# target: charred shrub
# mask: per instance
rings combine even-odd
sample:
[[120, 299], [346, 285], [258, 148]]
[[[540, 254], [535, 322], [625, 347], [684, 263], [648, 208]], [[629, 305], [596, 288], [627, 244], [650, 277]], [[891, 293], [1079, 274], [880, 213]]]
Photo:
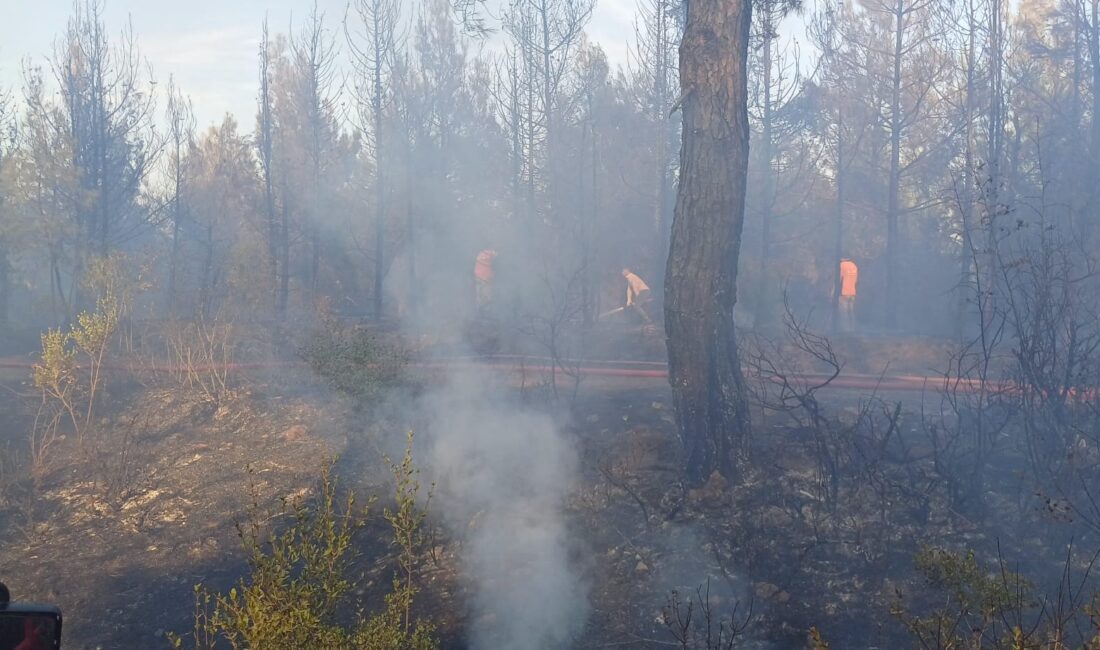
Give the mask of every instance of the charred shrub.
[[408, 359], [406, 351], [398, 346], [385, 342], [373, 333], [359, 327], [346, 327], [332, 321], [323, 324], [299, 349], [299, 355], [309, 364], [313, 371], [335, 389], [364, 402], [368, 402], [378, 398], [388, 389], [402, 383]]
[[195, 396], [200, 400], [219, 406], [232, 394], [237, 380], [232, 371], [239, 341], [233, 323], [199, 318], [193, 321], [176, 321], [168, 323], [164, 333], [164, 343], [166, 351], [166, 369], [175, 386]]
[[739, 614], [740, 601], [733, 601], [728, 616], [716, 611], [709, 580], [704, 585], [697, 588], [695, 594], [683, 594], [677, 590], [671, 590], [659, 620], [674, 640], [664, 644], [686, 650], [732, 650], [738, 647], [753, 620], [752, 603], [750, 602], [747, 612]]

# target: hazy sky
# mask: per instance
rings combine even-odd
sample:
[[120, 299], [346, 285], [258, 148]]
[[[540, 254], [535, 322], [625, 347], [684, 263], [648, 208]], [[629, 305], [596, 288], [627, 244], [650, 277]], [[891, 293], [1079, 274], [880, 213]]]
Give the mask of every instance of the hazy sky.
[[[255, 111], [258, 42], [263, 16], [268, 14], [271, 32], [287, 32], [292, 20], [299, 23], [312, 6], [312, 0], [105, 0], [105, 23], [113, 36], [131, 19], [141, 49], [153, 68], [154, 79], [163, 84], [171, 73], [180, 89], [192, 99], [200, 127], [219, 121], [226, 111], [234, 113], [246, 131], [251, 129]], [[72, 0], [0, 0], [0, 89], [17, 90], [20, 85], [22, 62], [28, 55], [35, 62], [44, 63], [57, 36], [63, 32], [72, 7]], [[587, 33], [604, 47], [615, 64], [625, 60], [627, 38], [631, 38], [635, 0], [599, 0]], [[317, 0], [333, 28], [338, 30], [347, 0]]]

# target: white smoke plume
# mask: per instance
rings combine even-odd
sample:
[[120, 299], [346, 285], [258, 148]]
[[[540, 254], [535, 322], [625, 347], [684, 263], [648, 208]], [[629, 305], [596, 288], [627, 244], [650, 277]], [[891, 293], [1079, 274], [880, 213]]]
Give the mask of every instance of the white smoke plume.
[[443, 389], [428, 400], [433, 414], [431, 449], [426, 460], [437, 480], [437, 510], [461, 539], [461, 569], [471, 596], [470, 645], [477, 650], [520, 648], [535, 650], [568, 647], [584, 624], [588, 609], [585, 582], [574, 559], [576, 555], [564, 516], [564, 502], [578, 477], [578, 459], [573, 445], [546, 415], [523, 410], [499, 396], [507, 390], [492, 391], [493, 379], [481, 371], [452, 376]]

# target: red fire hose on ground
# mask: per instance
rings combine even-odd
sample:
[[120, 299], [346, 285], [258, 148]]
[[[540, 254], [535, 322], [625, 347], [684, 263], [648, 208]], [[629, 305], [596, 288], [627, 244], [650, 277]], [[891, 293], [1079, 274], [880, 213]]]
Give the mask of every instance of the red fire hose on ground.
[[[552, 373], [567, 377], [597, 377], [665, 380], [669, 376], [665, 362], [651, 361], [568, 359], [555, 361], [546, 357], [514, 355], [444, 357], [409, 362], [408, 367], [423, 371], [464, 371], [486, 369], [501, 372], [547, 374]], [[903, 375], [875, 375], [842, 373], [827, 384], [830, 388], [872, 391], [904, 391], [909, 392], [931, 390], [944, 387], [946, 380], [941, 376]], [[220, 364], [205, 364], [182, 367], [169, 364], [137, 363], [112, 364], [106, 367], [138, 373], [174, 373], [183, 372], [269, 370], [284, 368], [308, 368], [308, 364], [300, 361], [269, 361]], [[962, 392], [970, 392], [1012, 389], [1006, 382], [987, 382], [953, 379], [949, 388]], [[787, 377], [790, 382], [805, 385], [819, 385], [827, 382], [829, 375], [817, 373], [800, 373]], [[0, 362], [0, 369], [30, 371], [35, 364], [34, 360], [23, 358], [2, 358]]]

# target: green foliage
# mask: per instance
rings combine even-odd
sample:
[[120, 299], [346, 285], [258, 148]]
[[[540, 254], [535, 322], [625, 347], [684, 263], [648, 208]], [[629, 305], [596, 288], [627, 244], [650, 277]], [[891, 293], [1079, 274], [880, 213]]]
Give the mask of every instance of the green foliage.
[[395, 508], [384, 508], [384, 517], [390, 523], [393, 534], [393, 543], [398, 549], [398, 571], [393, 582], [392, 606], [399, 608], [403, 615], [402, 626], [406, 634], [412, 629], [411, 608], [417, 590], [414, 581], [427, 537], [423, 528], [434, 487], [433, 483], [423, 506], [418, 503], [419, 489], [419, 469], [414, 466], [412, 454], [413, 434], [410, 430], [402, 462], [396, 463], [386, 458], [395, 479]]
[[[31, 436], [31, 450], [36, 466], [41, 466], [40, 460], [44, 460], [44, 448], [56, 437], [61, 421], [66, 418], [81, 442], [94, 419], [97, 402], [103, 387], [103, 367], [113, 334], [117, 329], [120, 318], [120, 308], [117, 300], [110, 292], [97, 299], [97, 309], [92, 312], [82, 311], [68, 331], [51, 329], [41, 335], [41, 354], [39, 362], [33, 366], [34, 384], [39, 394], [40, 402]], [[78, 358], [84, 358], [84, 364], [77, 364]]]
[[[120, 317], [128, 312], [136, 294], [143, 289], [147, 289], [149, 285], [143, 278], [144, 270], [134, 268], [127, 256], [122, 253], [116, 252], [110, 254], [93, 257], [88, 262], [83, 277], [83, 286], [101, 301], [108, 300], [111, 306], [110, 312]], [[104, 311], [101, 305], [100, 311]]]
[[364, 401], [369, 401], [378, 397], [388, 388], [398, 384], [402, 379], [408, 356], [404, 350], [380, 341], [372, 334], [360, 328], [345, 328], [334, 322], [327, 322], [300, 350], [300, 354], [316, 373], [339, 391]]
[[980, 566], [972, 549], [963, 554], [935, 547], [923, 547], [914, 558], [918, 570], [931, 584], [950, 593], [954, 601], [966, 611], [980, 614], [984, 619], [991, 619], [1019, 602], [1021, 597], [1027, 597], [1033, 586], [1017, 574], [1002, 572], [993, 573]]
[[77, 322], [71, 327], [71, 338], [81, 352], [91, 357], [97, 357], [101, 358], [109, 345], [111, 337], [115, 332], [118, 326], [120, 317], [120, 307], [119, 302], [111, 293], [97, 299], [97, 306], [95, 311], [91, 312], [84, 311], [77, 315]]
[[68, 418], [77, 434], [82, 433], [75, 405], [75, 395], [78, 384], [77, 372], [75, 360], [77, 352], [70, 344], [71, 335], [60, 330], [49, 329], [41, 335], [42, 352], [40, 362], [33, 367], [33, 379], [40, 398], [33, 425], [29, 435], [29, 443], [32, 475], [37, 479], [45, 475], [48, 469], [51, 448], [58, 438], [62, 421]]
[[51, 329], [41, 335], [41, 346], [42, 350], [40, 360], [33, 368], [34, 385], [40, 391], [54, 398], [63, 399], [71, 394], [76, 380], [76, 372], [75, 363], [76, 351], [70, 344], [71, 334], [58, 329]]
[[1043, 647], [1034, 645], [1035, 634], [1025, 634], [1020, 624], [1024, 613], [1034, 606], [1033, 586], [1018, 574], [1005, 570], [1002, 565], [996, 572], [980, 565], [973, 551], [958, 553], [935, 547], [924, 547], [915, 557], [916, 567], [929, 583], [947, 598], [947, 602], [926, 616], [914, 616], [907, 612], [899, 598], [890, 613], [900, 620], [922, 648], [959, 649], [965, 648], [1004, 647], [1016, 649]]
[[1089, 619], [1093, 636], [1086, 644], [1085, 650], [1100, 650], [1100, 595], [1094, 595], [1092, 602], [1084, 609]]
[[[409, 620], [415, 592], [412, 573], [403, 569], [418, 563], [420, 528], [426, 514], [416, 503], [415, 470], [409, 449], [399, 467], [407, 482], [399, 480], [396, 511], [385, 511], [394, 528], [394, 542], [399, 548], [399, 570], [395, 575], [392, 592], [386, 595], [379, 611], [371, 613], [348, 597], [354, 583], [347, 577], [357, 554], [353, 542], [354, 533], [365, 525], [366, 509], [357, 508], [352, 492], [339, 499], [336, 480], [327, 466], [322, 474], [320, 497], [312, 505], [283, 503], [280, 513], [268, 513], [258, 506], [259, 497], [253, 484], [253, 502], [246, 521], [237, 528], [248, 558], [249, 574], [227, 593], [214, 593], [202, 584], [195, 586], [194, 627], [188, 644], [199, 650], [221, 647], [263, 649], [304, 648], [390, 650], [431, 650], [437, 647], [432, 624]], [[283, 532], [262, 533], [266, 523], [279, 514], [290, 515], [290, 524]], [[182, 649], [185, 638], [169, 634], [173, 647]], [[343, 622], [354, 612], [352, 623]]]
[[39, 400], [34, 421], [28, 436], [32, 475], [38, 480], [49, 470], [51, 448], [60, 439], [62, 428], [71, 428], [82, 447], [88, 431], [95, 420], [97, 403], [101, 398], [103, 383], [103, 364], [120, 319], [119, 303], [110, 292], [98, 298], [95, 312], [80, 312], [75, 323], [67, 330], [50, 328], [40, 336], [41, 352], [39, 362], [33, 366], [33, 380]]
[[210, 615], [196, 616], [196, 629], [204, 623], [207, 632], [215, 632], [235, 648], [322, 647], [340, 647], [346, 644], [348, 633], [335, 623], [336, 609], [351, 587], [344, 574], [350, 559], [349, 552], [352, 533], [363, 524], [355, 510], [354, 498], [350, 493], [341, 506], [337, 504], [336, 483], [325, 470], [319, 502], [313, 507], [283, 504], [283, 513], [292, 516], [292, 523], [285, 531], [264, 536], [261, 532], [266, 515], [256, 503], [256, 493], [246, 522], [238, 526], [238, 534], [248, 557], [250, 575], [226, 594], [211, 595], [203, 586], [195, 588], [204, 610], [213, 598], [214, 608]]

